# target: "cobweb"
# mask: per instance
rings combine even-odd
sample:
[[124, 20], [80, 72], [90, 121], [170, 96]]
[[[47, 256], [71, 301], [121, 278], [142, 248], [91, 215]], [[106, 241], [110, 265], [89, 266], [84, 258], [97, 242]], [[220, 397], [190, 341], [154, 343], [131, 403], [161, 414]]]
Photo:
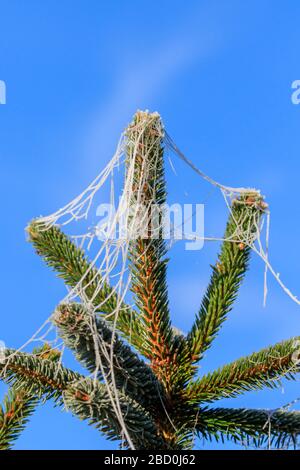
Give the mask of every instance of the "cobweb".
[[[231, 208], [232, 203], [239, 203], [239, 196], [246, 195], [253, 198], [244, 219], [235, 221], [236, 229], [227, 241], [236, 242], [249, 247], [264, 262], [264, 304], [267, 297], [267, 274], [270, 273], [289, 297], [299, 305], [300, 301], [284, 284], [270, 263], [269, 256], [270, 211], [259, 190], [252, 188], [236, 188], [223, 185], [206, 175], [190, 160], [182, 153], [163, 127], [158, 113], [137, 112], [138, 118], [122, 133], [115, 152], [108, 164], [83, 192], [66, 205], [51, 215], [37, 219], [41, 230], [47, 230], [54, 225], [69, 229], [71, 238], [83, 249], [93, 254], [90, 266], [76, 286], [68, 291], [62, 302], [69, 303], [79, 300], [90, 313], [90, 326], [94, 341], [96, 356], [96, 367], [93, 375], [96, 381], [99, 370], [101, 371], [113, 409], [119, 421], [123, 436], [130, 448], [134, 449], [130, 430], [125, 424], [114, 376], [113, 347], [118, 317], [123, 304], [128, 301], [131, 277], [128, 261], [130, 242], [137, 236], [142, 236], [147, 225], [146, 218], [149, 209], [155, 202], [155, 194], [145, 202], [143, 189], [150, 174], [155, 173], [155, 164], [160, 155], [149, 158], [149, 153], [159, 149], [162, 142], [169, 153], [179, 158], [202, 179], [218, 190], [224, 201], [226, 209], [233, 215]], [[117, 301], [114, 311], [109, 314], [113, 319], [113, 333], [109, 354], [107, 344], [103, 344], [97, 333], [95, 320], [107, 300], [97, 304], [98, 295], [108, 283], [112, 288], [110, 295], [116, 295]], [[100, 224], [90, 224], [97, 197], [109, 185], [109, 204], [116, 209], [110, 214], [105, 223]], [[47, 341], [51, 327], [49, 318], [19, 351], [33, 341]], [[262, 217], [250, 210], [253, 204], [258, 204], [263, 211]], [[96, 280], [98, 284], [92, 296], [87, 294], [88, 286]], [[141, 162], [140, 178], [137, 182], [135, 170], [138, 158]], [[116, 182], [121, 174], [124, 179], [124, 189], [120, 191]], [[225, 241], [222, 237], [203, 237], [204, 241]], [[101, 357], [105, 357], [110, 365], [110, 371], [105, 370]], [[184, 233], [185, 240], [196, 240], [197, 235]], [[159, 234], [163, 227], [156, 221], [155, 229]], [[251, 214], [251, 221], [245, 229], [245, 221]], [[145, 132], [148, 128], [147, 134], [150, 141], [145, 145]], [[91, 272], [96, 274], [86, 283]]]

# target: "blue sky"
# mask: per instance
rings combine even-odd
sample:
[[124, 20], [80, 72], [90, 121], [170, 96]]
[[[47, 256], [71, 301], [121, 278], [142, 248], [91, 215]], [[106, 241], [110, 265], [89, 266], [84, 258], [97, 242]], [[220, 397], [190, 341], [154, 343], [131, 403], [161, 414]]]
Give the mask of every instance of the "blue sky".
[[[32, 218], [53, 212], [79, 193], [110, 159], [120, 134], [137, 108], [160, 112], [168, 131], [179, 146], [202, 170], [224, 184], [232, 186], [254, 186], [262, 189], [271, 207], [271, 261], [291, 289], [300, 295], [300, 256], [297, 241], [300, 237], [299, 200], [300, 141], [299, 137], [300, 107], [291, 103], [291, 83], [300, 77], [300, 68], [298, 48], [300, 4], [295, 0], [285, 2], [261, 0], [158, 1], [144, 2], [133, 0], [124, 1], [64, 0], [57, 2], [31, 0], [25, 1], [0, 2], [0, 77], [7, 85], [7, 105], [0, 105], [1, 218], [1, 338], [9, 347], [17, 347], [24, 343], [49, 315], [65, 293], [64, 285], [41, 262], [25, 239], [24, 228]], [[201, 372], [210, 370], [238, 357], [299, 333], [300, 307], [293, 303], [271, 278], [267, 308], [262, 307], [263, 283], [263, 265], [254, 257], [251, 269], [241, 290], [241, 294], [222, 331], [203, 361]], [[180, 244], [170, 251], [169, 285], [173, 321], [186, 332], [191, 325], [209, 277], [209, 264], [214, 262], [218, 245], [206, 244], [200, 252], [186, 252]], [[66, 413], [48, 404], [38, 409], [26, 431], [16, 445], [16, 449], [94, 449], [115, 448], [94, 430]], [[206, 235], [222, 235], [226, 216], [222, 198], [181, 163], [174, 159], [178, 174], [176, 178], [167, 166], [170, 197], [181, 199], [186, 191], [194, 201], [205, 202]], [[299, 383], [284, 383], [281, 390], [245, 394], [238, 399], [224, 401], [224, 406], [277, 407], [300, 395]]]

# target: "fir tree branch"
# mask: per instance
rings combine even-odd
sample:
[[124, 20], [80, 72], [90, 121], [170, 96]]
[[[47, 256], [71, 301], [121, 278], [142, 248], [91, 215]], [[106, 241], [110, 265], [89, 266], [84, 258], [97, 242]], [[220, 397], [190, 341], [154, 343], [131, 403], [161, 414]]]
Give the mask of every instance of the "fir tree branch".
[[29, 393], [23, 392], [21, 390], [17, 391], [12, 387], [4, 398], [3, 407], [0, 406], [0, 450], [10, 450], [12, 447], [14, 442], [19, 436], [25, 428], [30, 417], [33, 413], [38, 403], [38, 398], [34, 397]]
[[[129, 251], [129, 259], [132, 276], [132, 290], [135, 295], [136, 304], [141, 314], [142, 321], [145, 326], [143, 334], [146, 350], [145, 355], [151, 362], [151, 366], [156, 374], [163, 382], [166, 388], [170, 388], [171, 365], [172, 361], [171, 352], [173, 334], [170, 321], [166, 277], [166, 248], [159, 225], [156, 233], [153, 227], [153, 215], [151, 211], [154, 206], [161, 207], [165, 204], [166, 196], [164, 172], [162, 138], [163, 132], [159, 115], [140, 112], [136, 114], [133, 123], [127, 129], [128, 144], [126, 150], [128, 166], [134, 158], [134, 167], [130, 208], [134, 209], [141, 202], [146, 214], [146, 220], [143, 227], [144, 232], [141, 236], [137, 236], [131, 241]], [[141, 122], [146, 126], [141, 129]]]
[[[0, 410], [0, 445], [8, 446], [21, 430], [38, 400], [52, 398], [59, 406], [66, 406], [75, 416], [100, 430], [111, 440], [125, 440], [125, 447], [133, 443], [137, 449], [182, 449], [192, 445], [194, 433], [207, 439], [232, 439], [236, 442], [257, 446], [265, 445], [278, 447], [294, 445], [300, 432], [300, 412], [220, 408], [210, 409], [201, 405], [223, 398], [234, 397], [245, 392], [278, 385], [281, 377], [292, 379], [299, 370], [300, 353], [299, 349], [300, 337], [290, 339], [238, 360], [200, 378], [192, 381], [198, 362], [212, 343], [232, 307], [249, 264], [251, 247], [259, 234], [261, 218], [267, 207], [259, 193], [250, 190], [233, 200], [223, 242], [198, 314], [188, 336], [179, 335], [171, 326], [166, 279], [167, 263], [162, 223], [166, 197], [163, 157], [164, 129], [158, 113], [137, 112], [126, 132], [126, 180], [123, 194], [126, 209], [134, 209], [135, 214], [128, 217], [128, 227], [141, 230], [139, 234], [129, 232], [129, 266], [131, 273], [132, 288], [138, 313], [122, 302], [111, 286], [104, 282], [96, 267], [88, 261], [82, 249], [78, 248], [57, 226], [47, 226], [40, 220], [33, 221], [28, 228], [29, 238], [38, 253], [76, 293], [84, 292], [85, 307], [76, 303], [59, 306], [52, 319], [65, 343], [93, 376], [86, 377], [66, 368], [57, 359], [57, 352], [48, 349], [32, 355], [8, 349], [0, 359], [0, 377], [13, 388], [16, 395], [7, 400], [5, 410]], [[113, 332], [113, 327], [150, 361], [145, 363]], [[11, 411], [16, 409], [21, 395], [25, 397], [23, 411], [17, 410], [15, 422]], [[152, 208], [160, 209], [153, 219]], [[92, 304], [90, 313], [88, 303]]]
[[[99, 273], [96, 268], [92, 268], [85, 255], [82, 249], [76, 246], [67, 235], [62, 232], [58, 226], [46, 227], [36, 219], [27, 228], [30, 241], [33, 245], [37, 254], [41, 256], [45, 261], [47, 265], [57, 272], [59, 277], [63, 279], [67, 285], [73, 288], [82, 280], [82, 284], [85, 289], [85, 293], [88, 298], [92, 299], [100, 284], [101, 278]], [[141, 326], [138, 315], [126, 304], [122, 303], [120, 310], [118, 312], [117, 327], [124, 337], [129, 340], [134, 347], [143, 354], [144, 350], [141, 340]], [[114, 322], [115, 318], [113, 314], [118, 304], [118, 297], [107, 283], [101, 283], [103, 287], [97, 294], [93, 302], [95, 306], [101, 305], [101, 312], [107, 314], [107, 321]]]
[[[64, 395], [64, 399], [67, 406], [74, 414], [82, 419], [86, 420], [106, 435], [111, 440], [120, 440], [123, 433], [123, 429], [114, 411], [105, 386], [99, 383], [96, 386], [91, 379], [74, 386], [68, 387]], [[155, 424], [148, 413], [139, 405], [120, 391], [117, 398], [124, 423], [137, 450], [138, 449], [169, 449], [168, 445], [159, 435]]]
[[[16, 390], [23, 390], [39, 398], [43, 397], [47, 399], [53, 398], [60, 406], [66, 406], [80, 419], [87, 420], [111, 439], [116, 440], [122, 439], [122, 427], [116, 413], [109, 396], [107, 387], [103, 384], [74, 372], [48, 359], [44, 359], [32, 354], [22, 353], [7, 349], [5, 353], [5, 358], [0, 361], [0, 374], [5, 382], [13, 385]], [[139, 449], [147, 448], [151, 449], [155, 448], [162, 449], [167, 447], [164, 441], [158, 434], [155, 424], [146, 410], [133, 400], [128, 397], [122, 392], [118, 392], [116, 400], [119, 404], [124, 423], [134, 444]], [[112, 388], [110, 393], [114, 393]]]
[[[29, 418], [33, 413], [39, 401], [38, 397], [27, 389], [11, 387], [4, 400], [4, 408], [0, 408], [0, 450], [8, 449], [12, 446], [12, 441], [16, 440], [20, 433], [24, 430]], [[32, 351], [38, 358], [45, 359], [52, 361], [57, 362], [60, 357], [60, 352], [51, 348], [47, 343], [40, 347], [36, 348]]]
[[62, 393], [69, 384], [77, 383], [85, 380], [85, 377], [68, 369], [64, 368], [61, 364], [45, 357], [41, 357], [37, 354], [33, 354], [20, 352], [10, 349], [5, 349], [5, 356], [0, 363], [0, 378], [17, 390], [25, 390], [35, 396], [41, 397], [44, 396], [48, 399], [53, 398], [55, 401], [61, 399]]
[[297, 442], [297, 437], [300, 433], [300, 411], [241, 409], [220, 408], [214, 409], [204, 409], [199, 412], [195, 429], [198, 435], [207, 439], [211, 439], [213, 437], [218, 440], [230, 439], [237, 443], [258, 447], [265, 445], [269, 447], [283, 448], [287, 448], [291, 445], [295, 446]]
[[251, 250], [248, 242], [249, 236], [255, 238], [261, 215], [267, 206], [263, 201], [260, 195], [252, 192], [233, 201], [229, 218], [220, 252], [217, 263], [212, 269], [212, 273], [209, 285], [205, 294], [194, 324], [187, 338], [189, 345], [192, 363], [198, 361], [209, 347], [216, 336], [227, 315], [231, 309], [248, 266]]
[[210, 402], [222, 398], [233, 397], [244, 392], [248, 391], [261, 389], [265, 387], [274, 388], [278, 385], [278, 380], [281, 378], [293, 379], [295, 375], [299, 370], [300, 351], [299, 344], [300, 337], [295, 337], [264, 349], [251, 355], [237, 360], [189, 384], [183, 394], [190, 403]]
[[[53, 322], [58, 327], [59, 333], [67, 347], [74, 351], [76, 357], [92, 374], [97, 372], [99, 378], [102, 378], [102, 373], [98, 366], [100, 361], [107, 379], [111, 377], [112, 369], [117, 388], [122, 391], [135, 400], [147, 409], [159, 411], [161, 407], [160, 405], [164, 395], [163, 389], [150, 368], [142, 361], [138, 357], [131, 349], [120, 340], [116, 334], [114, 335], [106, 322], [90, 313], [82, 304], [71, 303], [73, 304], [63, 304], [58, 307], [53, 316]], [[111, 357], [114, 363], [111, 366]]]

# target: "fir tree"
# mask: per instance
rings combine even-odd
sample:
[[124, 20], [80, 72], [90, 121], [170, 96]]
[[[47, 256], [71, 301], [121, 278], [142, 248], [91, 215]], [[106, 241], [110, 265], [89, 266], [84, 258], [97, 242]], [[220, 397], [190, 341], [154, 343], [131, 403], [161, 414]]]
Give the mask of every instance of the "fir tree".
[[[90, 263], [85, 254], [57, 225], [45, 228], [37, 220], [32, 222], [27, 229], [30, 240], [36, 251], [68, 286], [74, 288], [82, 279], [86, 295], [95, 306], [102, 305], [95, 315], [84, 302], [59, 304], [52, 317], [52, 321], [64, 343], [87, 370], [87, 375], [82, 375], [65, 367], [57, 361], [57, 352], [50, 349], [28, 353], [6, 349], [0, 362], [1, 378], [13, 388], [0, 411], [0, 449], [9, 448], [40, 400], [51, 399], [103, 433], [111, 440], [123, 440], [129, 447], [117, 409], [113, 406], [109, 396], [112, 357], [114, 373], [114, 386], [118, 389], [119, 409], [135, 449], [187, 449], [193, 446], [195, 436], [206, 439], [230, 439], [242, 444], [249, 444], [259, 447], [267, 443], [280, 448], [295, 443], [300, 430], [300, 412], [214, 407], [213, 402], [222, 398], [235, 397], [249, 391], [277, 387], [281, 378], [293, 379], [299, 370], [299, 337], [289, 339], [237, 360], [206, 375], [199, 375], [199, 363], [212, 344], [232, 308], [249, 265], [251, 245], [235, 237], [237, 230], [246, 230], [255, 237], [258, 222], [267, 207], [260, 195], [248, 192], [233, 200], [224, 238], [217, 260], [212, 268], [211, 278], [190, 332], [184, 337], [171, 324], [166, 277], [168, 263], [165, 243], [160, 229], [157, 237], [151, 237], [152, 226], [146, 226], [147, 237], [141, 236], [130, 242], [128, 263], [132, 276], [131, 288], [135, 301], [135, 310], [121, 301], [111, 286], [106, 282], [98, 290], [100, 273]], [[164, 174], [164, 142], [156, 135], [157, 123], [160, 119], [156, 114], [156, 128], [151, 119], [143, 131], [143, 151], [135, 157], [133, 187], [143, 180], [142, 191], [143, 201], [163, 205], [166, 200], [166, 188]], [[127, 131], [133, 138], [136, 126], [143, 113], [137, 113]], [[127, 146], [127, 159], [132, 157], [132, 137]], [[113, 314], [119, 302], [120, 306], [118, 317]], [[97, 367], [100, 355], [102, 368]], [[135, 191], [130, 202], [134, 203]], [[98, 341], [103, 347], [97, 348]]]

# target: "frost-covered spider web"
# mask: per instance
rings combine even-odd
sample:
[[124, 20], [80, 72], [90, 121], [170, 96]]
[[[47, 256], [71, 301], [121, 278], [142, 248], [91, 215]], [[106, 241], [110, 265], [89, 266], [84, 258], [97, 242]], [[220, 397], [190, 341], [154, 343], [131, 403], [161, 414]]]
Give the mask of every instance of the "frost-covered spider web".
[[[54, 213], [46, 217], [41, 217], [38, 221], [41, 230], [46, 230], [55, 225], [70, 231], [70, 236], [78, 246], [92, 254], [91, 264], [75, 287], [71, 288], [62, 302], [69, 303], [80, 300], [89, 313], [89, 324], [93, 338], [96, 355], [96, 367], [93, 375], [96, 381], [99, 371], [103, 377], [112, 406], [121, 426], [124, 438], [132, 449], [134, 448], [130, 432], [126, 427], [116, 385], [113, 356], [113, 348], [120, 311], [128, 301], [131, 277], [128, 261], [131, 241], [139, 237], [143, 238], [147, 233], [148, 222], [147, 217], [151, 208], [156, 202], [154, 193], [145, 199], [145, 189], [150, 175], [155, 174], [161, 143], [173, 155], [178, 157], [204, 180], [219, 191], [225, 202], [226, 208], [233, 217], [232, 204], [243, 204], [250, 209], [243, 212], [243, 218], [235, 221], [236, 229], [227, 241], [250, 247], [252, 251], [262, 259], [265, 268], [264, 303], [267, 295], [267, 272], [271, 273], [284, 291], [295, 303], [300, 304], [299, 300], [283, 283], [269, 261], [269, 243], [270, 211], [259, 190], [251, 188], [235, 188], [222, 185], [205, 174], [181, 152], [163, 127], [158, 113], [138, 112], [137, 117], [122, 134], [115, 153], [106, 166], [85, 190], [69, 203]], [[113, 311], [103, 317], [111, 317], [113, 333], [110, 348], [97, 335], [96, 319], [111, 295], [118, 299]], [[97, 198], [108, 185], [109, 189], [109, 204], [112, 210], [104, 223], [100, 225], [91, 221]], [[47, 321], [27, 343], [39, 340], [46, 341], [49, 333], [49, 322]], [[161, 219], [156, 217], [154, 233], [160, 234], [164, 227]], [[111, 289], [109, 295], [99, 303], [100, 294], [109, 285]], [[124, 182], [121, 192], [116, 182], [121, 173]], [[222, 237], [203, 237], [207, 241], [225, 241]], [[185, 240], [196, 240], [197, 236], [184, 232]], [[103, 365], [103, 356], [110, 365], [109, 373]], [[96, 287], [91, 296], [89, 286], [96, 283]], [[136, 171], [137, 163], [140, 169], [138, 176]], [[239, 198], [243, 195], [247, 196], [246, 200]], [[257, 206], [258, 211], [253, 211], [253, 206]]]

